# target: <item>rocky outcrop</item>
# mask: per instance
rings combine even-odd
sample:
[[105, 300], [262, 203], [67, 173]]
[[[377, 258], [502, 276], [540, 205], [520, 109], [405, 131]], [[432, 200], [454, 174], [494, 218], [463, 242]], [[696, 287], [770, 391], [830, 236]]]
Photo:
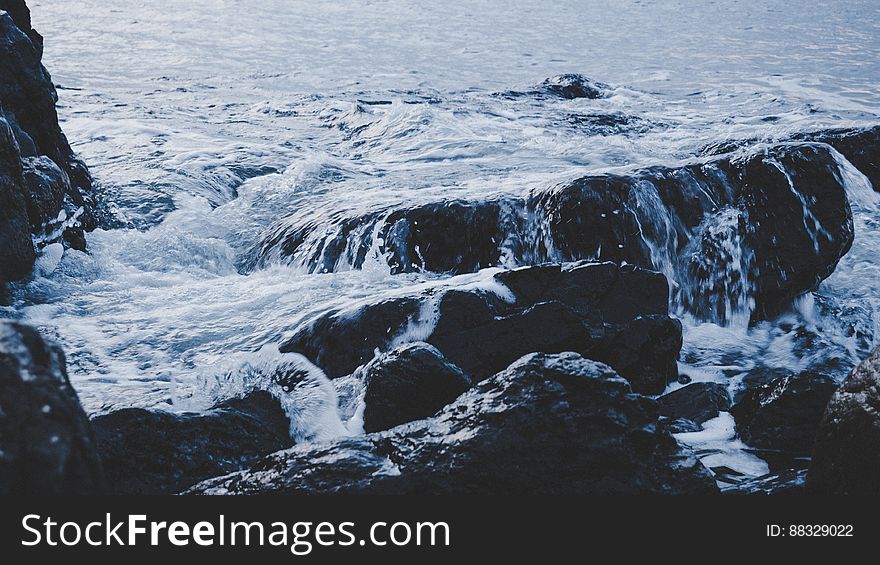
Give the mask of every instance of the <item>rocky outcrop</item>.
[[621, 268], [611, 263], [575, 263], [563, 265], [542, 265], [497, 273], [490, 285], [510, 290], [511, 297], [473, 287], [436, 289], [421, 294], [375, 299], [344, 309], [327, 312], [299, 327], [279, 349], [304, 354], [332, 378], [347, 375], [373, 358], [377, 350], [381, 352], [407, 341], [427, 341], [474, 380], [482, 380], [501, 370], [520, 357], [533, 352], [554, 353], [576, 351], [612, 366], [631, 382], [636, 392], [656, 394], [677, 378], [677, 360], [681, 345], [681, 324], [668, 316], [668, 287], [662, 275], [630, 266]]
[[104, 481], [93, 433], [88, 420], [67, 377], [64, 354], [58, 346], [44, 340], [33, 328], [9, 321], [0, 321], [0, 495], [68, 494], [96, 494], [103, 491]]
[[23, 277], [30, 269], [36, 256], [30, 236], [35, 235], [40, 244], [61, 241], [78, 248], [83, 248], [83, 231], [96, 227], [95, 208], [91, 178], [85, 165], [73, 152], [59, 125], [56, 111], [57, 93], [48, 73], [41, 63], [42, 39], [30, 26], [30, 16], [26, 5], [20, 0], [0, 0], [0, 28], [0, 205], [0, 282]]
[[327, 444], [305, 445], [271, 455], [248, 470], [204, 482], [191, 489], [189, 493], [218, 494], [320, 493], [519, 494], [702, 494], [718, 491], [709, 473], [692, 454], [659, 426], [656, 402], [633, 393], [628, 383], [605, 365], [585, 359], [573, 352], [556, 355], [533, 354], [520, 359], [506, 370], [478, 384], [432, 418], [397, 427], [389, 431]]
[[757, 319], [771, 316], [787, 306], [792, 298], [815, 287], [832, 272], [853, 241], [853, 221], [837, 161], [827, 145], [801, 142], [761, 148], [743, 156], [717, 157], [677, 168], [655, 167], [623, 175], [611, 174], [591, 175], [524, 197], [499, 197], [476, 201], [448, 201], [428, 203], [337, 220], [337, 230], [315, 225], [314, 219], [297, 214], [275, 226], [258, 252], [263, 262], [292, 261], [319, 273], [363, 265], [368, 250], [376, 245], [394, 273], [421, 270], [462, 273], [502, 264], [525, 264], [596, 259], [636, 265], [665, 272], [677, 282], [674, 299], [698, 317], [722, 322], [744, 310]]
[[735, 417], [737, 433], [750, 446], [808, 455], [812, 451], [814, 439], [827, 403], [838, 386], [832, 377], [816, 373], [806, 372], [777, 378], [763, 385], [747, 390], [729, 412]]
[[880, 495], [880, 349], [877, 349], [851, 373], [833, 395], [827, 406], [817, 434], [807, 481], [808, 489], [812, 493], [827, 494]]
[[425, 343], [416, 342], [401, 346], [375, 359], [363, 369], [365, 407], [363, 417], [364, 430], [368, 432], [383, 431], [404, 423], [429, 417], [454, 400], [471, 386], [471, 380], [462, 370], [451, 363], [434, 347]]
[[289, 422], [278, 401], [266, 392], [256, 391], [243, 398], [227, 401], [203, 413], [178, 414], [133, 408], [121, 410], [97, 417], [92, 421], [97, 441], [97, 448], [105, 469], [109, 492], [115, 494], [175, 494], [202, 480], [244, 469], [266, 455], [293, 445], [289, 433]]

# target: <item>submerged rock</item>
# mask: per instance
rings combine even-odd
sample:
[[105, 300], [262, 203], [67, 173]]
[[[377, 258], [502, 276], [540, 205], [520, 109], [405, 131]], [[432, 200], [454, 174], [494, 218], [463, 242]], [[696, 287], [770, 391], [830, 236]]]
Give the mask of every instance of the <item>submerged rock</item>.
[[816, 433], [827, 403], [838, 386], [832, 377], [820, 374], [808, 372], [776, 378], [768, 383], [746, 391], [730, 411], [736, 421], [737, 434], [748, 444], [755, 447], [805, 454], [812, 452]]
[[178, 493], [204, 479], [246, 468], [263, 456], [294, 445], [288, 433], [289, 422], [278, 401], [267, 393], [257, 391], [244, 398], [227, 401], [204, 413], [177, 414], [134, 408], [120, 410], [92, 419], [99, 453], [106, 473], [109, 492], [115, 494], [169, 494]]
[[450, 362], [434, 347], [428, 344], [415, 342], [397, 348], [369, 363], [363, 370], [365, 391], [364, 428], [366, 432], [382, 431], [404, 423], [429, 417], [454, 400], [471, 386], [471, 380], [462, 370]]
[[718, 383], [710, 383], [698, 382], [689, 385], [657, 398], [660, 409], [660, 413], [665, 416], [676, 419], [682, 418], [701, 424], [718, 416], [719, 412], [730, 410], [730, 400], [726, 386]]
[[382, 432], [329, 444], [299, 446], [265, 458], [250, 469], [204, 482], [190, 489], [189, 493], [214, 494], [325, 493], [514, 494], [700, 494], [718, 492], [710, 475], [689, 449], [682, 446], [659, 425], [656, 402], [633, 393], [628, 383], [606, 366], [569, 352], [557, 355], [534, 354], [524, 357], [499, 374], [478, 384], [432, 418]]
[[534, 352], [557, 353], [576, 350], [591, 358], [607, 362], [629, 380], [637, 392], [657, 394], [678, 377], [676, 363], [681, 346], [681, 323], [668, 317], [668, 288], [664, 276], [632, 267], [619, 267], [610, 263], [577, 263], [564, 265], [546, 265], [496, 273], [494, 280], [510, 290], [512, 296], [502, 298], [491, 292], [472, 288], [437, 290], [418, 295], [377, 299], [346, 309], [324, 313], [299, 328], [280, 348], [282, 352], [300, 352], [320, 367], [332, 378], [347, 375], [373, 358], [377, 350], [381, 352], [407, 341], [427, 341], [474, 380], [486, 379], [525, 354]]
[[64, 355], [58, 346], [45, 340], [31, 327], [8, 321], [0, 321], [0, 495], [46, 495], [97, 494], [103, 491], [104, 479], [92, 429], [67, 376]]
[[95, 207], [91, 178], [85, 165], [73, 152], [59, 125], [56, 111], [57, 93], [48, 73], [41, 63], [42, 39], [30, 26], [30, 13], [22, 0], [0, 0], [0, 23], [0, 210], [0, 282], [21, 278], [28, 273], [36, 257], [30, 234], [38, 234], [41, 244], [62, 241], [82, 247], [83, 231], [96, 228]]
[[851, 373], [833, 395], [827, 406], [816, 436], [812, 462], [808, 474], [808, 490], [813, 493], [827, 494], [880, 495], [880, 349], [877, 349]]

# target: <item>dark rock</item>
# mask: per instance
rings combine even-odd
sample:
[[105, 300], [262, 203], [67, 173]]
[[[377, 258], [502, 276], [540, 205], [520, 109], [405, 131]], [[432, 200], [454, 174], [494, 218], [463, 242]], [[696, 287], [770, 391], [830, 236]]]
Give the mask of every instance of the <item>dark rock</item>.
[[542, 82], [539, 90], [567, 99], [587, 98], [592, 99], [603, 98], [610, 87], [606, 84], [597, 82], [578, 74], [564, 74], [551, 77]]
[[659, 394], [671, 383], [678, 379], [677, 359], [682, 346], [682, 327], [680, 321], [664, 315], [653, 315], [636, 318], [624, 325], [607, 326], [604, 338], [582, 350], [586, 357], [609, 364], [623, 376], [628, 379], [636, 391], [645, 394]]
[[432, 418], [399, 426], [392, 430], [329, 444], [301, 446], [269, 456], [249, 470], [203, 482], [188, 492], [195, 493], [269, 494], [273, 493], [566, 494], [706, 494], [718, 491], [710, 475], [693, 454], [659, 426], [656, 402], [632, 393], [628, 383], [603, 364], [586, 360], [574, 353], [555, 355], [532, 354], [518, 361], [503, 372], [476, 385]]
[[658, 398], [660, 413], [671, 418], [685, 418], [700, 424], [716, 417], [722, 411], [728, 411], [730, 407], [730, 401], [727, 389], [724, 385], [717, 383], [697, 382], [681, 388]]
[[376, 350], [382, 352], [404, 341], [421, 339], [438, 348], [442, 354], [476, 381], [491, 376], [525, 354], [534, 352], [555, 353], [574, 350], [610, 364], [632, 382], [636, 392], [657, 394], [678, 377], [676, 363], [681, 346], [681, 323], [668, 317], [668, 288], [664, 276], [629, 266], [621, 267], [611, 264], [580, 263], [574, 264], [530, 267], [498, 273], [495, 278], [511, 290], [515, 302], [509, 303], [486, 291], [452, 289], [413, 296], [382, 299], [342, 310], [325, 313], [301, 326], [280, 350], [304, 354], [332, 378], [347, 375], [373, 358]]
[[31, 327], [8, 321], [0, 321], [0, 495], [47, 495], [96, 494], [103, 491], [103, 475], [96, 449], [94, 436], [88, 420], [67, 377], [64, 354], [58, 346], [45, 340]]
[[493, 319], [489, 323], [474, 328], [459, 330], [452, 333], [435, 333], [427, 340], [439, 349], [453, 362], [477, 380], [482, 380], [503, 369], [515, 359], [532, 352], [558, 353], [585, 349], [591, 338], [581, 320], [571, 309], [559, 302], [540, 302], [524, 311]]
[[0, 284], [26, 276], [31, 269], [36, 258], [34, 247], [31, 239], [27, 208], [27, 201], [22, 190], [24, 184], [19, 154], [11, 129], [6, 121], [0, 116]]
[[[41, 63], [42, 39], [30, 26], [30, 13], [22, 0], [0, 0], [0, 9], [9, 13], [0, 13], [0, 145], [0, 268], [0, 282], [21, 278], [28, 273], [36, 257], [30, 238], [32, 232], [42, 232], [40, 242], [45, 243], [68, 240], [81, 244], [82, 236], [72, 232], [96, 228], [95, 205], [91, 178], [86, 167], [73, 152], [59, 125], [56, 111], [57, 93], [48, 73]], [[62, 211], [65, 224], [54, 226], [51, 222], [60, 222], [59, 216]], [[70, 237], [64, 237], [64, 231], [70, 231]]]
[[877, 349], [850, 374], [831, 398], [821, 422], [816, 438], [811, 466], [808, 475], [808, 489], [814, 493], [829, 494], [880, 495], [880, 349]]
[[794, 137], [829, 144], [842, 154], [848, 161], [867, 177], [872, 184], [874, 190], [880, 192], [880, 125], [871, 128], [859, 129], [836, 129], [820, 132], [799, 135]]
[[809, 454], [812, 450], [816, 433], [827, 403], [837, 386], [833, 378], [819, 374], [806, 372], [778, 378], [764, 385], [746, 391], [730, 411], [735, 418], [738, 435], [748, 444], [755, 447], [780, 450], [797, 453]]
[[400, 424], [429, 417], [454, 400], [471, 386], [470, 378], [459, 368], [450, 362], [434, 347], [425, 343], [413, 342], [397, 348], [377, 358], [364, 368], [365, 390], [364, 430], [369, 433], [389, 429]]
[[266, 392], [256, 391], [244, 398], [225, 402], [204, 413], [176, 414], [134, 408], [121, 410], [97, 417], [92, 422], [100, 455], [106, 473], [109, 491], [114, 494], [169, 494], [178, 493], [201, 480], [243, 469], [270, 453], [289, 447], [293, 444], [289, 434], [289, 422], [278, 401]]

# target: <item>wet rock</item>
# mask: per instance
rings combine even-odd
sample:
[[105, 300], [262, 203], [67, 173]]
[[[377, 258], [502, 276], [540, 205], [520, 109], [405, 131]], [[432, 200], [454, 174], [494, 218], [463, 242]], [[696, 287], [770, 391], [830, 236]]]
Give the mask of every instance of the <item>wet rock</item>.
[[103, 476], [94, 438], [89, 422], [67, 377], [64, 354], [58, 346], [45, 340], [31, 327], [8, 321], [0, 321], [0, 495], [47, 495], [96, 494], [103, 491]]
[[805, 134], [795, 137], [829, 144], [839, 152], [862, 173], [866, 176], [871, 183], [875, 191], [880, 192], [880, 125], [871, 128], [857, 129], [834, 129], [821, 132]]
[[806, 372], [777, 378], [764, 385], [746, 391], [730, 411], [736, 421], [737, 434], [748, 444], [755, 447], [807, 454], [811, 452], [818, 427], [827, 403], [837, 386], [833, 378], [817, 373]]
[[597, 82], [590, 79], [579, 74], [564, 74], [551, 77], [541, 83], [539, 90], [566, 99], [588, 98], [593, 99], [601, 98], [605, 96], [610, 87], [606, 84]]
[[267, 393], [258, 391], [244, 398], [227, 401], [204, 413], [175, 414], [134, 408], [121, 410], [97, 417], [92, 421], [100, 455], [106, 474], [109, 491], [114, 494], [170, 494], [177, 493], [207, 478], [243, 469], [268, 454], [291, 446], [288, 420], [277, 400]]
[[471, 380], [462, 370], [447, 360], [439, 350], [429, 344], [416, 342], [399, 347], [369, 363], [363, 370], [365, 390], [364, 430], [369, 433], [389, 429], [400, 424], [429, 417], [454, 400], [471, 386]]
[[833, 395], [828, 404], [817, 433], [812, 462], [808, 475], [808, 488], [810, 492], [825, 494], [880, 495], [880, 348], [874, 352], [851, 373]]
[[[96, 228], [95, 205], [91, 178], [86, 167], [73, 152], [59, 125], [56, 111], [57, 93], [48, 73], [41, 63], [42, 39], [30, 26], [30, 15], [25, 3], [19, 0], [0, 1], [0, 30], [0, 203], [3, 209], [0, 215], [0, 281], [14, 280], [27, 274], [36, 256], [29, 239], [32, 232], [42, 232], [41, 243], [82, 239], [82, 235], [72, 232]], [[71, 219], [66, 225], [52, 226], [45, 224], [59, 219], [62, 212], [65, 219]], [[70, 232], [70, 237], [63, 238], [65, 231]]]
[[485, 290], [449, 288], [417, 295], [382, 299], [323, 314], [300, 327], [280, 348], [282, 352], [298, 352], [309, 358], [332, 378], [347, 375], [373, 358], [377, 350], [381, 352], [407, 341], [423, 340], [434, 346], [475, 381], [489, 377], [523, 355], [534, 352], [557, 353], [573, 350], [606, 362], [630, 379], [637, 392], [657, 394], [678, 377], [676, 363], [681, 345], [681, 325], [667, 316], [668, 288], [664, 276], [629, 266], [621, 267], [608, 263], [578, 263], [530, 267], [497, 273], [496, 280], [512, 291], [512, 304]]
[[32, 268], [36, 255], [30, 234], [30, 228], [27, 210], [27, 201], [23, 192], [24, 183], [18, 150], [8, 123], [0, 115], [0, 283], [24, 277]]
[[259, 262], [294, 261], [316, 271], [362, 266], [367, 250], [377, 246], [394, 273], [423, 270], [460, 273], [509, 262], [528, 265], [589, 259], [634, 265], [667, 273], [677, 282], [673, 297], [699, 318], [725, 322], [745, 310], [755, 320], [772, 316], [788, 306], [792, 298], [819, 285], [850, 247], [854, 237], [852, 217], [836, 159], [827, 144], [799, 143], [756, 149], [750, 154], [717, 157], [675, 168], [657, 166], [624, 174], [589, 175], [525, 197], [498, 197], [488, 200], [439, 202], [336, 220], [335, 230], [316, 225], [312, 219], [287, 219], [274, 226], [259, 252]]
[[724, 385], [716, 383], [697, 382], [681, 388], [662, 396], [657, 399], [660, 407], [660, 413], [671, 418], [685, 418], [700, 424], [716, 417], [722, 411], [728, 411], [730, 407], [730, 401], [727, 389]]
[[432, 418], [399, 426], [389, 431], [323, 445], [305, 445], [271, 455], [249, 470], [202, 482], [188, 492], [207, 494], [329, 493], [512, 494], [702, 494], [718, 492], [710, 475], [689, 449], [684, 447], [659, 426], [656, 402], [631, 392], [629, 384], [606, 366], [570, 353], [556, 355], [535, 354], [524, 357], [499, 374], [476, 385]]

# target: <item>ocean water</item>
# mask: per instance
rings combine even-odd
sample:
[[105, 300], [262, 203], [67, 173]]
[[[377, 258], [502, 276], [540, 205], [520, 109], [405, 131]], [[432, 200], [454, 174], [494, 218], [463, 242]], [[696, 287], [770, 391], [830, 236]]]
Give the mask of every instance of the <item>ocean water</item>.
[[[312, 272], [303, 264], [271, 256], [254, 268], [255, 248], [288, 217], [309, 218], [330, 230], [339, 218], [450, 198], [481, 199], [503, 194], [523, 195], [590, 173], [693, 162], [708, 144], [740, 140], [781, 141], [794, 133], [880, 124], [880, 4], [874, 1], [699, 1], [598, 0], [543, 2], [356, 0], [341, 2], [229, 0], [202, 1], [66, 0], [62, 3], [32, 0], [34, 25], [46, 38], [45, 63], [59, 88], [61, 125], [90, 168], [116, 223], [88, 235], [89, 254], [46, 247], [33, 279], [21, 285], [3, 315], [24, 318], [64, 344], [74, 385], [92, 415], [131, 405], [195, 410], [297, 360], [272, 348], [312, 315], [381, 294], [444, 284], [480, 284], [485, 272], [456, 279], [434, 273], [391, 274], [376, 241], [361, 269], [341, 261], [326, 272]], [[834, 274], [779, 318], [749, 327], [746, 316], [717, 323], [698, 321], [674, 304], [686, 327], [681, 370], [693, 379], [725, 382], [735, 394], [746, 372], [757, 367], [797, 370], [826, 365], [839, 379], [880, 340], [880, 201], [865, 178], [841, 157], [838, 166], [854, 211], [857, 240]], [[300, 440], [358, 433], [357, 408], [334, 413], [337, 391], [318, 374], [304, 386], [301, 406], [289, 406]], [[712, 460], [751, 476], [766, 473], [766, 465], [733, 437], [731, 419], [725, 413], [701, 432], [680, 437]], [[606, 98], [569, 100], [513, 95], [561, 73], [579, 73], [608, 85]]]

